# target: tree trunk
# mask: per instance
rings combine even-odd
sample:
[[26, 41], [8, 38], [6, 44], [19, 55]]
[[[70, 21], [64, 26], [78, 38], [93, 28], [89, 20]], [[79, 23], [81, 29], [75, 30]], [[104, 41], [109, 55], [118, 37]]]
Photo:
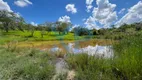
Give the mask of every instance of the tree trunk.
[[34, 31], [32, 31], [31, 34], [32, 38], [34, 34]]
[[4, 23], [4, 28], [7, 33], [9, 31], [8, 27], [8, 23]]
[[59, 36], [61, 34], [59, 30]]

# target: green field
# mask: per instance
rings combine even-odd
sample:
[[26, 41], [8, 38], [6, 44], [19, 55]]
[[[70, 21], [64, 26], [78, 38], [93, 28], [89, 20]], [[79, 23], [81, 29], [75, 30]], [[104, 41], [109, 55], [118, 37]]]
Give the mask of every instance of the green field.
[[69, 33], [66, 35], [59, 35], [58, 32], [49, 32], [51, 33], [46, 32], [43, 37], [42, 39], [41, 34], [41, 32], [39, 31], [35, 31], [33, 37], [29, 36], [31, 35], [31, 32], [27, 31], [21, 32], [23, 31], [9, 31], [8, 33], [6, 32], [1, 32], [0, 35], [1, 33], [0, 38], [0, 44], [4, 44], [5, 42], [16, 41], [20, 41], [18, 42], [25, 41], [55, 41], [60, 40], [58, 41], [66, 40], [70, 41], [68, 40], [78, 40], [86, 38], [84, 37], [86, 36], [74, 36], [74, 34], [73, 33]]

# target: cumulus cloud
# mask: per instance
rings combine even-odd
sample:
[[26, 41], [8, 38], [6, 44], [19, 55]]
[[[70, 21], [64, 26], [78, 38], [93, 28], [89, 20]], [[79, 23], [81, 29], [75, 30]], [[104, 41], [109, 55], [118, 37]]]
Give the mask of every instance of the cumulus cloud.
[[71, 21], [69, 16], [66, 15], [61, 17], [58, 19], [58, 21], [63, 22], [70, 23]]
[[34, 22], [31, 22], [31, 25], [36, 26], [38, 26], [38, 24]]
[[66, 7], [65, 7], [68, 12], [72, 12], [73, 14], [76, 13], [77, 13], [77, 9], [76, 9], [74, 4], [67, 4]]
[[91, 10], [93, 8], [92, 4], [94, 0], [86, 0], [86, 2], [87, 12], [90, 12], [90, 8]]
[[100, 29], [99, 28], [96, 24], [97, 23], [104, 27], [105, 28], [107, 28], [111, 26], [114, 21], [116, 21], [118, 16], [117, 17], [117, 12], [115, 11], [114, 10], [116, 6], [115, 4], [112, 4], [108, 1], [110, 0], [96, 0], [97, 7], [94, 7], [93, 11], [92, 12], [92, 16], [91, 16], [87, 19], [85, 23], [87, 27], [91, 29], [92, 28]]
[[14, 4], [20, 7], [24, 7], [29, 5], [33, 5], [31, 4], [33, 3], [28, 0], [18, 0], [14, 2]]
[[95, 8], [94, 8], [93, 12], [93, 16], [97, 22], [98, 21], [101, 25], [104, 25], [104, 27], [109, 27], [111, 23], [115, 21], [116, 19], [117, 21], [117, 15], [115, 10], [114, 12], [114, 10], [116, 6], [115, 4], [112, 4], [108, 1], [110, 0], [96, 0], [97, 6], [99, 7]]
[[132, 24], [133, 23], [142, 21], [142, 1], [139, 1], [138, 3], [131, 7], [128, 11], [129, 12], [125, 14], [120, 20], [115, 23], [116, 27], [118, 27], [126, 23], [127, 24]]
[[117, 13], [119, 14], [123, 14], [126, 9], [124, 8], [123, 8]]
[[7, 3], [7, 2], [2, 1], [4, 0], [0, 0], [0, 10], [7, 10], [5, 11], [13, 12], [10, 7]]
[[97, 26], [94, 18], [90, 16], [86, 21], [85, 24], [86, 24], [86, 28], [91, 29], [95, 29], [93, 28], [98, 29], [100, 28]]

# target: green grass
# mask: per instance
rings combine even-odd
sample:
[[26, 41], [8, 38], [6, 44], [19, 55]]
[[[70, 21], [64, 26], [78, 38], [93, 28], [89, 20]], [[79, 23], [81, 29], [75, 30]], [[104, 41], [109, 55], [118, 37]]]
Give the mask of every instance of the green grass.
[[135, 80], [141, 80], [142, 78], [142, 36], [134, 37], [136, 36], [129, 36], [129, 37], [123, 40], [118, 44], [114, 46], [114, 48], [116, 55], [115, 62], [114, 66], [118, 69], [124, 74], [125, 74], [125, 77], [126, 75], [128, 79]]
[[52, 78], [55, 73], [55, 71], [54, 66], [50, 63], [52, 59], [50, 57], [47, 53], [40, 52], [37, 50], [30, 49], [32, 50], [26, 49], [19, 49], [12, 51], [11, 50], [11, 49], [0, 48], [0, 80], [10, 80], [8, 79], [13, 80], [50, 80]]
[[43, 37], [42, 39], [41, 34], [41, 32], [39, 31], [35, 31], [33, 37], [31, 37], [31, 32], [27, 31], [21, 32], [23, 31], [13, 31], [5, 32], [1, 31], [0, 34], [0, 44], [3, 44], [7, 42], [14, 41], [46, 41], [61, 40], [76, 40], [83, 39], [86, 37], [84, 36], [74, 36], [74, 34], [73, 33], [69, 33], [64, 35], [61, 34], [60, 36], [58, 33], [59, 32], [49, 32], [51, 33], [46, 32]]
[[76, 78], [78, 80], [141, 80], [142, 78], [142, 36], [130, 36], [122, 40], [118, 43], [113, 45], [114, 49], [114, 55], [115, 55], [113, 59], [109, 59], [97, 58], [90, 56], [89, 56], [86, 54], [68, 55], [68, 58], [67, 56], [66, 60], [71, 70], [74, 69], [76, 72], [77, 73]]
[[109, 58], [108, 60], [100, 58], [96, 58], [93, 56], [89, 56], [86, 54], [78, 54], [76, 55], [69, 55], [66, 60], [71, 70], [72, 70], [72, 69], [76, 71], [76, 79], [74, 80], [114, 80], [116, 79], [113, 74], [110, 73], [112, 73], [111, 68], [111, 63], [110, 65], [111, 60]]

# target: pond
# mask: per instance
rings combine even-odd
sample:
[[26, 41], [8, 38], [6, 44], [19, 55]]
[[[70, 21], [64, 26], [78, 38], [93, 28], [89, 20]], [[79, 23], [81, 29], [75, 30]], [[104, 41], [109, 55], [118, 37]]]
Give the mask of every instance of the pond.
[[[100, 57], [109, 58], [113, 57], [113, 51], [112, 46], [98, 46], [100, 45], [92, 46], [88, 45], [87, 47], [81, 48], [73, 46], [76, 44], [70, 43], [69, 42], [68, 46], [65, 47], [66, 51], [68, 52], [66, 53], [78, 54], [87, 53], [88, 55]], [[64, 49], [58, 47], [54, 47], [50, 49], [46, 49], [53, 53], [60, 52], [64, 52]]]
[[114, 53], [113, 55], [113, 50], [111, 45], [114, 43], [118, 42], [116, 41], [109, 40], [103, 39], [87, 39], [89, 40], [85, 39], [87, 40], [81, 40], [69, 41], [71, 40], [66, 41], [62, 40], [64, 41], [58, 41], [60, 40], [54, 41], [32, 41], [22, 42], [18, 42], [17, 46], [19, 47], [34, 48], [40, 49], [42, 51], [49, 51], [51, 53], [56, 53], [58, 52], [64, 54], [68, 53], [75, 54], [80, 54], [85, 53], [92, 56], [96, 56], [100, 57], [109, 58], [113, 57]]
[[60, 45], [55, 45], [49, 48], [50, 47], [42, 49], [42, 51], [45, 51], [46, 50], [52, 53], [56, 53], [59, 52], [64, 53], [79, 54], [85, 53], [89, 55], [94, 56], [100, 57], [109, 58], [113, 57], [113, 50], [111, 44], [103, 44], [105, 45], [97, 44], [98, 43], [92, 44], [92, 42], [90, 41], [78, 41], [74, 42], [70, 42], [68, 43], [61, 42]]

